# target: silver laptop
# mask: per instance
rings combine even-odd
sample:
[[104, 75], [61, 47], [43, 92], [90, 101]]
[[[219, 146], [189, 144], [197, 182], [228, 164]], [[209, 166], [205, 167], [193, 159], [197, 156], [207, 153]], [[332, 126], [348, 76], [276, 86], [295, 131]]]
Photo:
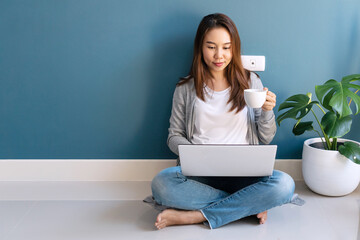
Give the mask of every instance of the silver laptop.
[[186, 176], [268, 176], [272, 175], [274, 166], [277, 147], [277, 145], [216, 145], [212, 144], [210, 145], [204, 144], [206, 145], [179, 145], [179, 154], [182, 172]]

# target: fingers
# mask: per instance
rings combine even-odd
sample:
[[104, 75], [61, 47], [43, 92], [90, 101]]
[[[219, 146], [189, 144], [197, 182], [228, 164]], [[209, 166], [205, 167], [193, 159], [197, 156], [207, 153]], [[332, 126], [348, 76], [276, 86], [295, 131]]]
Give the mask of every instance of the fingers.
[[269, 111], [273, 110], [273, 109], [276, 105], [276, 97], [275, 93], [272, 92], [267, 89], [269, 88], [264, 87], [265, 88], [263, 89], [267, 91], [266, 100], [263, 106], [262, 107], [263, 110], [265, 111]]
[[276, 96], [275, 93], [272, 92], [267, 89], [269, 88], [264, 87], [264, 89], [262, 90], [267, 91], [267, 98], [270, 97], [272, 99], [276, 100]]
[[266, 101], [262, 107], [263, 110], [265, 111], [269, 111], [273, 110], [274, 106], [275, 108], [276, 103], [274, 102]]

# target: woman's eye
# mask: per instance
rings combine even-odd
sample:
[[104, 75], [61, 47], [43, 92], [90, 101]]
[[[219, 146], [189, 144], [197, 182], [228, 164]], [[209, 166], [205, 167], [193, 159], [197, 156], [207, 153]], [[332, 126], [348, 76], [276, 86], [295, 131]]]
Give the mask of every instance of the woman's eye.
[[231, 48], [230, 47], [226, 47], [223, 49], [227, 50]]
[[215, 49], [215, 47], [208, 46], [210, 47], [207, 48], [211, 49]]

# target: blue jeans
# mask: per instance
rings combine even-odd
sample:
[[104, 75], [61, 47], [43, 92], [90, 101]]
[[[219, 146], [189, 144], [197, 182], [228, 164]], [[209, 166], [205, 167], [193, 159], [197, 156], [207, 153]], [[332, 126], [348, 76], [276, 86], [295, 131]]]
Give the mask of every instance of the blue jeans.
[[199, 210], [208, 222], [211, 229], [214, 229], [247, 216], [254, 215], [283, 204], [291, 202], [293, 199], [295, 185], [293, 179], [287, 174], [283, 172], [274, 170], [272, 176], [260, 177], [188, 177], [183, 175], [179, 166], [165, 169], [156, 175], [152, 182], [152, 191], [155, 201], [159, 204], [178, 209], [189, 210]]

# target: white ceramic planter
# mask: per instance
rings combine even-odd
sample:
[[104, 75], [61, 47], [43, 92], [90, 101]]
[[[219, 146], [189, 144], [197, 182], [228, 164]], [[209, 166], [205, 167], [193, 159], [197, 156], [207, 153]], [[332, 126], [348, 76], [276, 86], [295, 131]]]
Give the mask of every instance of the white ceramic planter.
[[[337, 151], [333, 151], [316, 148], [310, 146], [311, 143], [321, 142], [321, 138], [313, 138], [305, 141], [303, 147], [302, 170], [306, 185], [313, 191], [320, 194], [328, 196], [341, 196], [346, 195], [354, 191], [360, 183], [360, 165], [356, 164], [342, 155]], [[352, 140], [338, 139], [338, 143]]]

